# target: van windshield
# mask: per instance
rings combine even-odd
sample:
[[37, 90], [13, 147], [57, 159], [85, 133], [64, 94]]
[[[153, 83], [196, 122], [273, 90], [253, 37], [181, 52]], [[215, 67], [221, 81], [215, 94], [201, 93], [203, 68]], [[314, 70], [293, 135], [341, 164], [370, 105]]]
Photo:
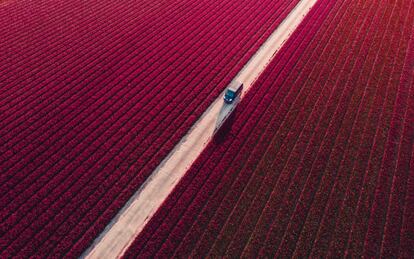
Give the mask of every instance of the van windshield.
[[235, 93], [233, 91], [229, 90], [227, 90], [226, 95], [227, 96], [231, 98], [234, 98], [235, 97]]

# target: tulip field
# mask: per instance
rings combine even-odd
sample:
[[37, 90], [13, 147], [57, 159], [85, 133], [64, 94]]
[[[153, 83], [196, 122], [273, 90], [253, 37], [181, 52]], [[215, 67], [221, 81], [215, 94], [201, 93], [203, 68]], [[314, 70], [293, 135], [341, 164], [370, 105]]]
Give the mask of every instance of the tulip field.
[[126, 252], [124, 257], [159, 258], [173, 256], [179, 258], [193, 257], [260, 258], [304, 258], [342, 258], [414, 258], [414, 2], [410, 0], [319, 0], [243, 99], [235, 111], [234, 117], [206, 148]]
[[81, 255], [184, 135], [262, 44], [297, 4], [298, 0], [226, 0], [222, 1], [204, 0], [125, 0], [115, 1], [47, 0], [41, 1], [23, 0], [0, 1], [0, 232], [0, 257], [76, 257]]

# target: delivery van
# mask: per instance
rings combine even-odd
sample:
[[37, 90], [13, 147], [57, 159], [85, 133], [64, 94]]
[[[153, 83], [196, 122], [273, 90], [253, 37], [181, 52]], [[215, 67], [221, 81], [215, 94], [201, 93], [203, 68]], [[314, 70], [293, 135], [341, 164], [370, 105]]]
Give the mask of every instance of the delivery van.
[[224, 98], [225, 103], [231, 104], [241, 93], [243, 86], [244, 85], [240, 82], [236, 81], [232, 81], [225, 91]]

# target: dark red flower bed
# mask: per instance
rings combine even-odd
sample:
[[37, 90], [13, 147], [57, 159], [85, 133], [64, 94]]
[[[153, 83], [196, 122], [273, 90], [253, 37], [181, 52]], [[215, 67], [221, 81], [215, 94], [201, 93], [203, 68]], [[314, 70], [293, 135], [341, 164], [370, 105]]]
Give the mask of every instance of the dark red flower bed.
[[0, 1], [0, 207], [0, 257], [21, 256], [78, 256], [85, 250], [154, 169], [188, 130], [298, 2], [298, 0], [264, 1], [214, 0], [110, 1], [36, 1]]
[[414, 63], [414, 2], [407, 0], [387, 1], [342, 0], [338, 1], [320, 0], [315, 6], [237, 108], [233, 123], [220, 133], [219, 141], [212, 141], [127, 251], [125, 257], [202, 257], [206, 256], [251, 257], [343, 257], [413, 257], [413, 229], [414, 89], [413, 79]]

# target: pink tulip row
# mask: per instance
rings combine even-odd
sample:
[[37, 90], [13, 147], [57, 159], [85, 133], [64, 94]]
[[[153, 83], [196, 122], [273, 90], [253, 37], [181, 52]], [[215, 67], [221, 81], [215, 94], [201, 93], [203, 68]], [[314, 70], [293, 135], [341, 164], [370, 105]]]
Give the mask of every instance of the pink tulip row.
[[[277, 56], [237, 109], [233, 124], [220, 135], [220, 142], [212, 142], [196, 162], [126, 253], [125, 257], [209, 256], [250, 257], [308, 257], [339, 257], [344, 255], [374, 257], [413, 257], [411, 230], [410, 223], [413, 191], [409, 165], [413, 155], [413, 137], [412, 72], [412, 49], [414, 42], [410, 37], [414, 23], [413, 6], [409, 1], [394, 2], [380, 1], [373, 2], [345, 0], [336, 3], [320, 1]], [[252, 115], [245, 120], [245, 113]]]
[[[116, 2], [92, 2], [88, 8], [80, 1], [63, 2], [43, 8], [51, 8], [50, 12], [26, 12], [32, 5], [30, 1], [23, 5], [9, 5], [10, 12], [22, 13], [32, 28], [19, 20], [7, 25], [7, 21], [1, 21], [13, 31], [5, 41], [0, 42], [9, 51], [0, 64], [3, 72], [1, 108], [8, 111], [1, 114], [1, 155], [1, 227], [4, 238], [1, 239], [1, 256], [56, 255], [78, 256], [84, 251], [137, 189], [241, 68], [260, 45], [296, 4], [297, 0], [260, 2], [248, 1], [241, 4], [233, 0], [223, 2], [167, 1], [164, 6], [155, 5], [153, 1], [142, 1], [139, 6], [129, 6]], [[20, 43], [15, 51], [10, 44]], [[64, 27], [69, 23], [74, 27]]]

